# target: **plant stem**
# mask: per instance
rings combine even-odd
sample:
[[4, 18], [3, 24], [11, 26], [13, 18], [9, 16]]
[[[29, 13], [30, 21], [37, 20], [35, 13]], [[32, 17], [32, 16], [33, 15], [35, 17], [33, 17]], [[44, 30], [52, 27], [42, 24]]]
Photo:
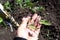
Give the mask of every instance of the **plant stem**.
[[7, 24], [6, 26], [5, 22], [1, 22], [2, 25], [7, 28]]

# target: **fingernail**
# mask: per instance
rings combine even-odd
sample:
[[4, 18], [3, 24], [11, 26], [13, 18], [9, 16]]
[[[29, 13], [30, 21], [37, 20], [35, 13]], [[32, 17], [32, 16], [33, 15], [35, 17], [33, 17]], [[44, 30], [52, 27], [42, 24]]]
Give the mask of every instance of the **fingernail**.
[[22, 18], [23, 22], [26, 18], [24, 17]]
[[32, 14], [27, 15], [31, 17], [32, 17]]

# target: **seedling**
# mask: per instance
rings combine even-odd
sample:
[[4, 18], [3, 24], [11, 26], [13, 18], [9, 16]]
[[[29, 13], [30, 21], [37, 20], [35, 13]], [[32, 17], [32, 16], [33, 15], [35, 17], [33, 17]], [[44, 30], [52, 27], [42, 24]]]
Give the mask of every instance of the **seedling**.
[[6, 27], [8, 26], [4, 23], [3, 18], [0, 17], [0, 24], [1, 24], [5, 27]]
[[51, 25], [51, 23], [46, 20], [42, 20], [38, 23], [45, 25]]
[[35, 4], [30, 2], [28, 2], [23, 5], [23, 6], [27, 8], [32, 9], [33, 8]]
[[32, 0], [24, 0], [24, 4], [23, 5], [25, 9], [25, 7], [31, 9], [32, 9], [32, 6], [33, 8], [35, 4], [30, 1]]
[[23, 5], [22, 7], [23, 3], [23, 0], [15, 0], [16, 4], [20, 6], [22, 9]]
[[[51, 23], [46, 20], [42, 20], [38, 23], [45, 25], [51, 25]], [[32, 30], [36, 30], [38, 28], [36, 27], [32, 24], [28, 26], [30, 27], [29, 28]]]
[[[48, 21], [43, 19], [44, 20], [40, 20], [37, 24], [45, 25], [50, 26], [52, 24]], [[32, 30], [35, 30], [39, 28], [37, 27], [33, 24], [27, 26], [30, 26], [28, 28]]]
[[4, 22], [3, 21], [3, 20], [0, 16], [0, 23]]
[[32, 24], [30, 26], [29, 24], [29, 29], [34, 30], [36, 30], [38, 28], [36, 27]]
[[39, 9], [39, 7], [36, 7], [32, 8], [33, 13], [34, 12], [37, 12]]
[[25, 3], [31, 2], [31, 0], [24, 0]]
[[34, 12], [40, 11], [41, 12], [45, 10], [45, 8], [41, 6], [39, 7], [33, 7], [32, 10]]
[[40, 12], [44, 11], [46, 9], [44, 7], [40, 6], [39, 9]]
[[11, 5], [8, 0], [4, 5], [4, 8], [11, 11]]

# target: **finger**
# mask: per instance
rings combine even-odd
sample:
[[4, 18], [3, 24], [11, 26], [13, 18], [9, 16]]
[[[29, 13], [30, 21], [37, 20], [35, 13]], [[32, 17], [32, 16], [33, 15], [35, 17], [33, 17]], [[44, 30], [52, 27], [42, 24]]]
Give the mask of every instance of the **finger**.
[[37, 19], [38, 20], [37, 27], [38, 28], [42, 27], [40, 26], [42, 25], [38, 22], [42, 19], [41, 18], [39, 15]]
[[40, 19], [41, 19], [39, 15], [36, 19], [35, 23], [34, 24], [35, 28], [36, 26], [36, 31], [38, 29], [40, 24], [39, 23]]
[[25, 23], [27, 23], [29, 21], [30, 17], [31, 16], [28, 16], [25, 18], [26, 17], [22, 18], [22, 22]]
[[41, 19], [40, 15], [39, 17], [38, 15], [35, 22], [39, 22]]
[[38, 16], [38, 20], [40, 21], [41, 20], [41, 16]]
[[34, 24], [36, 28], [39, 22], [39, 17], [38, 15], [34, 23]]
[[37, 14], [34, 14], [32, 18], [32, 20], [31, 18], [28, 24], [29, 25], [34, 24], [34, 20], [37, 18]]
[[39, 21], [42, 19], [40, 18], [42, 17], [38, 16], [35, 22], [36, 22], [36, 25], [35, 25], [38, 29], [40, 24]]
[[41, 19], [41, 16], [38, 17], [40, 22]]
[[36, 14], [34, 14], [32, 18], [31, 23], [34, 23], [34, 19], [35, 21], [38, 15]]
[[40, 15], [39, 17], [38, 15], [37, 21], [37, 23], [38, 21], [37, 26], [36, 25], [37, 29], [35, 31], [36, 34], [38, 35], [40, 31], [41, 27], [41, 24], [39, 22], [41, 19]]
[[36, 29], [35, 32], [38, 36], [41, 28], [41, 25], [38, 25], [37, 27], [37, 31]]
[[28, 17], [25, 18], [25, 16], [22, 20], [22, 22], [20, 26], [22, 28], [26, 28], [28, 20], [30, 19], [29, 15]]

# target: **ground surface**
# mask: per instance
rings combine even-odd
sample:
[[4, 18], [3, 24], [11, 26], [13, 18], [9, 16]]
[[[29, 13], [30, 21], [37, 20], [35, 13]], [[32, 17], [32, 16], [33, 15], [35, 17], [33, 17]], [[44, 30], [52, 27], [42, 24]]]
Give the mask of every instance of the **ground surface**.
[[[46, 11], [42, 13], [38, 13], [40, 16], [41, 14], [43, 18], [51, 22], [52, 24], [52, 26], [47, 26], [43, 25], [41, 29], [41, 32], [39, 36], [39, 40], [60, 40], [60, 20], [59, 22], [60, 18], [60, 6], [58, 4], [54, 4], [52, 1], [52, 4], [49, 4], [49, 0], [47, 3], [44, 3], [40, 2], [39, 4], [44, 6], [46, 9]], [[15, 8], [13, 12], [11, 14], [19, 24], [21, 23], [21, 19], [23, 16], [27, 16], [28, 14], [33, 13], [28, 9], [21, 9], [15, 6], [14, 8]], [[13, 39], [15, 35], [13, 34], [16, 32], [10, 32], [10, 29], [7, 29], [3, 28], [0, 24], [0, 40], [13, 40]], [[1, 3], [3, 4], [5, 1], [6, 0], [0, 0]], [[9, 1], [10, 1], [11, 0], [9, 0]], [[50, 0], [50, 2], [51, 2], [51, 1]], [[43, 16], [44, 15], [46, 16]]]

